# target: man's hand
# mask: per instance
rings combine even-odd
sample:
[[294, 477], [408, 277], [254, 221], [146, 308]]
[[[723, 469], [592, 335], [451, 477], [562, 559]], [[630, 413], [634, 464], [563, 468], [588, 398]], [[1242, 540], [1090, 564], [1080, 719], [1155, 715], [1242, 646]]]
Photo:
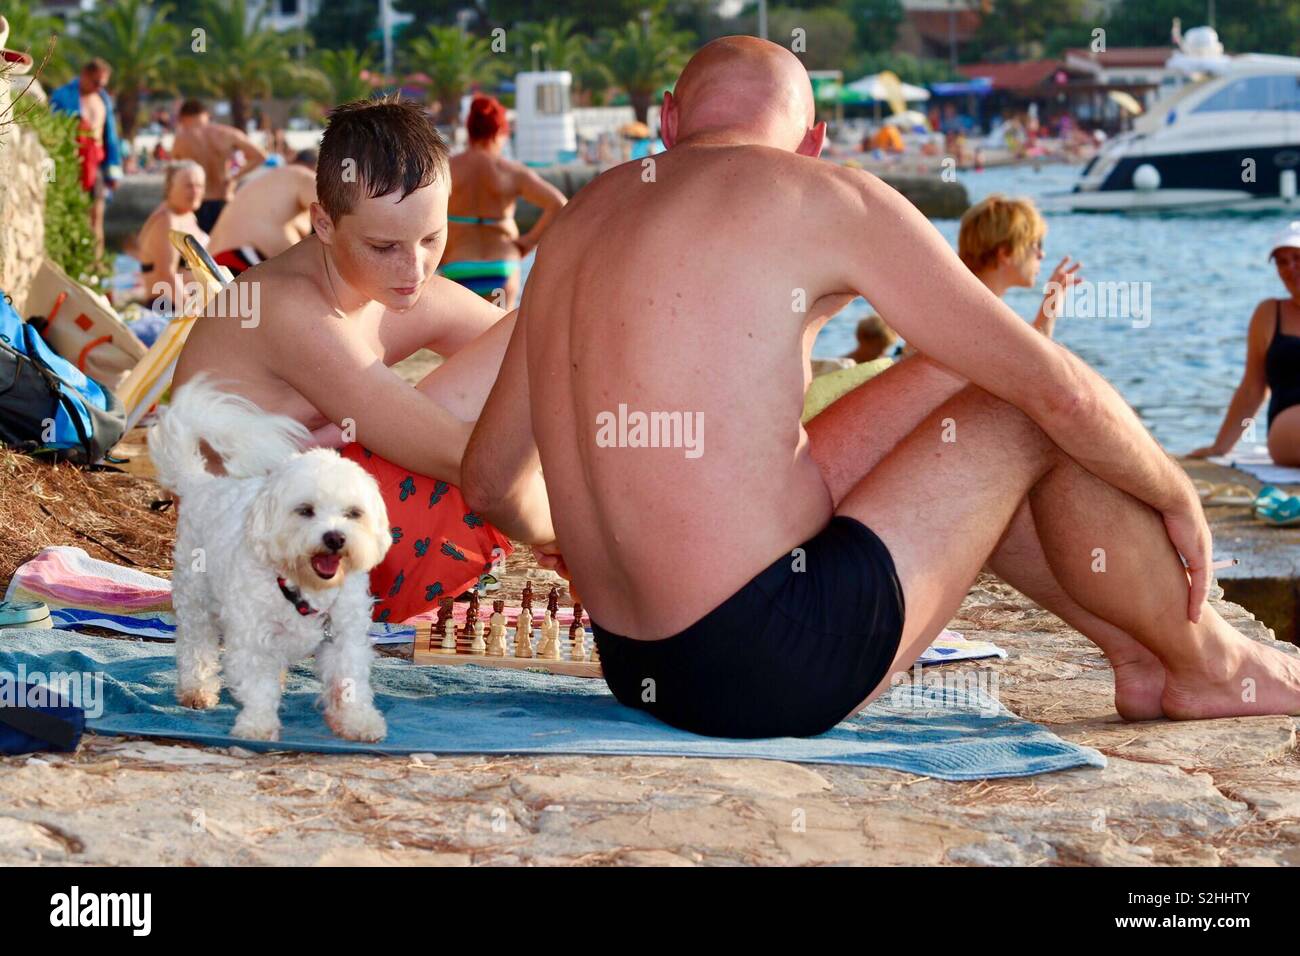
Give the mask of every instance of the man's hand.
[[558, 574], [566, 580], [569, 584], [570, 595], [575, 602], [580, 602], [581, 600], [573, 586], [571, 574], [555, 541], [549, 543], [533, 545], [532, 550], [539, 565]]
[[1199, 621], [1209, 590], [1212, 567], [1212, 539], [1199, 499], [1188, 480], [1178, 500], [1173, 504], [1160, 510], [1169, 539], [1185, 563], [1190, 582], [1189, 590], [1188, 619], [1194, 623]]
[[1185, 457], [1192, 458], [1205, 458], [1227, 454], [1231, 449], [1220, 448], [1213, 445], [1199, 448], [1188, 453]]

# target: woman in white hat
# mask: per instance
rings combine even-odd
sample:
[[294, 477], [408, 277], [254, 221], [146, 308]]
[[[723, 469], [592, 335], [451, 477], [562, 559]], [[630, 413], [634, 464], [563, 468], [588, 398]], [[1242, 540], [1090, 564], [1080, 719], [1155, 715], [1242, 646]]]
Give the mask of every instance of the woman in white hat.
[[1268, 409], [1268, 450], [1276, 465], [1300, 466], [1300, 220], [1290, 223], [1275, 239], [1269, 257], [1274, 263], [1287, 292], [1287, 297], [1262, 301], [1254, 310], [1248, 332], [1246, 367], [1214, 443], [1190, 453], [1190, 457], [1205, 457], [1229, 453], [1252, 421], [1265, 397], [1271, 393]]

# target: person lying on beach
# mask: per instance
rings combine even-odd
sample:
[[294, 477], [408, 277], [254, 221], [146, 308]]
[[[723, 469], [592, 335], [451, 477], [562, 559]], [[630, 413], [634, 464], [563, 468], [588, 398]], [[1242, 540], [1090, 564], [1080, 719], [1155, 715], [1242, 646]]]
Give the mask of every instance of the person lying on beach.
[[[537, 245], [557, 211], [567, 203], [564, 194], [524, 165], [504, 158], [501, 152], [510, 135], [505, 108], [492, 97], [480, 96], [473, 99], [466, 122], [470, 147], [450, 160], [452, 187], [449, 203], [447, 248], [439, 273], [508, 309], [518, 303], [520, 261]], [[541, 209], [541, 216], [530, 231], [521, 237], [514, 218], [516, 203], [521, 197]]]
[[[267, 156], [242, 130], [230, 125], [213, 123], [206, 105], [198, 99], [188, 99], [180, 106], [177, 129], [173, 141], [172, 154], [175, 159], [192, 159], [205, 169], [206, 181], [204, 200], [198, 212], [199, 226], [207, 233], [211, 233], [226, 202], [234, 195], [236, 182], [261, 165]], [[241, 158], [237, 173], [232, 174], [232, 163], [237, 155]]]
[[1247, 333], [1247, 352], [1244, 372], [1213, 444], [1193, 450], [1188, 457], [1199, 458], [1228, 454], [1251, 426], [1264, 399], [1269, 396], [1267, 443], [1270, 456], [1277, 465], [1300, 466], [1300, 220], [1291, 223], [1276, 236], [1269, 256], [1287, 292], [1287, 298], [1262, 300], [1254, 309]]
[[290, 164], [269, 169], [245, 182], [223, 209], [212, 232], [209, 246], [217, 263], [230, 269], [234, 276], [264, 260], [280, 254], [311, 233], [310, 208], [316, 200], [315, 174], [317, 150], [305, 150], [298, 153]]
[[[713, 40], [693, 56], [662, 105], [663, 154], [654, 157], [652, 178], [640, 161], [616, 167], [586, 186], [556, 219], [531, 273], [509, 348], [462, 463], [465, 497], [507, 531], [515, 522], [520, 488], [543, 466], [557, 538], [552, 564], [570, 576], [591, 616], [605, 679], [618, 699], [688, 731], [728, 737], [810, 736], [826, 731], [906, 673], [954, 615], [984, 565], [1088, 636], [1114, 665], [1116, 710], [1129, 719], [1300, 713], [1300, 662], [1242, 636], [1207, 603], [1211, 568], [1210, 533], [1193, 487], [1111, 386], [1076, 357], [1023, 322], [964, 266], [934, 227], [902, 195], [866, 173], [816, 159], [825, 140], [805, 68], [787, 49], [749, 36]], [[895, 365], [800, 426], [812, 341], [826, 319], [859, 294], [923, 354]]]
[[[509, 539], [467, 507], [459, 490], [462, 454], [503, 356], [515, 319], [457, 284], [434, 275], [446, 238], [447, 148], [426, 112], [414, 103], [374, 99], [340, 106], [331, 113], [321, 144], [311, 216], [316, 232], [276, 257], [246, 271], [219, 294], [189, 334], [173, 380], [178, 387], [201, 372], [270, 413], [289, 415], [307, 426], [320, 444], [337, 448], [376, 478], [386, 503], [395, 541], [383, 563], [370, 574], [378, 621], [399, 622], [473, 586], [494, 561], [510, 553]], [[528, 500], [519, 509], [530, 522], [518, 530], [524, 542], [553, 540], [541, 476], [519, 483]], [[390, 367], [424, 347], [448, 358], [413, 388]]]
[[186, 160], [169, 164], [164, 171], [163, 200], [146, 220], [138, 235], [135, 251], [141, 262], [141, 297], [153, 309], [173, 313], [186, 301], [183, 266], [180, 254], [170, 242], [170, 232], [174, 230], [193, 234], [202, 244], [207, 245], [208, 237], [198, 226], [196, 215], [204, 193], [205, 175], [203, 168], [195, 162]]
[[[1047, 230], [1045, 222], [1031, 200], [992, 194], [971, 207], [962, 217], [958, 242], [958, 256], [992, 293], [1001, 299], [1013, 287], [1034, 288], [1044, 255], [1043, 244]], [[1056, 265], [1048, 281], [1047, 290], [1032, 325], [1050, 338], [1060, 314], [1064, 292], [1081, 278], [1078, 273], [1081, 264], [1066, 256]]]

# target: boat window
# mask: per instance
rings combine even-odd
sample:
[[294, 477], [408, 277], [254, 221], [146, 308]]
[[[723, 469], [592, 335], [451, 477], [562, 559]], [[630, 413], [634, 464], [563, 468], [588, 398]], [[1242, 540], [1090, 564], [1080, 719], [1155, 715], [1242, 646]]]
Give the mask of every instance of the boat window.
[[568, 87], [560, 83], [544, 83], [538, 85], [536, 89], [536, 112], [540, 115], [549, 115], [568, 113], [569, 106]]
[[1262, 75], [1246, 77], [1231, 83], [1208, 98], [1196, 108], [1194, 112], [1242, 111], [1300, 111], [1300, 75]]

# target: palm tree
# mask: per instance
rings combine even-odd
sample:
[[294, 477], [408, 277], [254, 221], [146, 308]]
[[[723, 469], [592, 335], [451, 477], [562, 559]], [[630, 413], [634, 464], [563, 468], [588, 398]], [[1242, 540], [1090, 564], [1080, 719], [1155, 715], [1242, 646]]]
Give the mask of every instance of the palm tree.
[[166, 20], [173, 10], [166, 2], [156, 8], [147, 0], [119, 0], [114, 4], [101, 6], [94, 15], [81, 17], [79, 35], [68, 44], [82, 61], [96, 55], [107, 61], [113, 69], [110, 85], [116, 89], [116, 109], [123, 137], [131, 139], [137, 126], [141, 98], [146, 92], [173, 84], [180, 31]]
[[568, 17], [551, 19], [542, 23], [525, 23], [516, 28], [515, 35], [519, 40], [515, 50], [517, 69], [567, 70], [572, 74], [575, 89], [598, 95], [610, 86], [612, 79], [608, 70], [592, 50], [593, 43], [590, 37], [574, 32], [575, 21]]
[[326, 107], [330, 107], [367, 98], [373, 91], [371, 85], [361, 77], [362, 72], [372, 70], [373, 66], [367, 55], [351, 47], [338, 50], [322, 50], [317, 52], [314, 58], [314, 64], [324, 80], [322, 92]]
[[406, 59], [411, 69], [422, 71], [431, 78], [433, 94], [438, 101], [437, 122], [452, 124], [458, 122], [460, 98], [468, 87], [490, 83], [507, 67], [502, 59], [495, 56], [488, 41], [452, 27], [431, 26], [425, 36], [412, 39], [407, 46]]
[[672, 30], [656, 17], [643, 17], [641, 21], [630, 21], [617, 30], [607, 30], [604, 34], [605, 59], [615, 81], [627, 91], [637, 119], [646, 123], [649, 108], [656, 93], [674, 78], [686, 60], [686, 52], [693, 41], [692, 34]]
[[292, 50], [306, 39], [297, 31], [276, 32], [264, 23], [267, 5], [259, 4], [250, 12], [248, 0], [195, 0], [197, 31], [192, 35], [191, 54], [183, 61], [189, 85], [229, 100], [232, 124], [241, 129], [246, 128], [253, 100], [279, 93], [299, 92], [319, 87], [323, 81], [317, 70], [294, 61]]
[[30, 53], [38, 67], [48, 51], [51, 38], [58, 38], [58, 42], [49, 60], [40, 71], [40, 81], [47, 89], [61, 84], [72, 77], [74, 68], [68, 57], [63, 55], [63, 24], [56, 18], [36, 13], [29, 3], [19, 0], [6, 4], [0, 11], [7, 19], [10, 29], [8, 47]]

